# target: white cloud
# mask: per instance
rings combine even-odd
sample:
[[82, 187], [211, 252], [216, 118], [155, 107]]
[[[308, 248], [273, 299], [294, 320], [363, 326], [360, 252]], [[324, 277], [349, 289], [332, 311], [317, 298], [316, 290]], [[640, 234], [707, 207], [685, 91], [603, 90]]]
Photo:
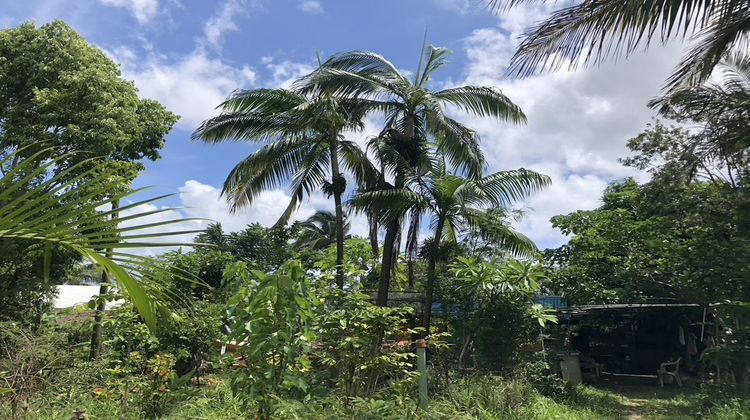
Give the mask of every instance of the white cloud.
[[226, 0], [218, 10], [216, 14], [206, 21], [204, 25], [203, 32], [206, 43], [217, 50], [221, 50], [221, 46], [225, 35], [230, 32], [235, 32], [239, 30], [237, 19], [241, 17], [248, 17], [250, 9], [258, 7], [256, 2], [243, 0]]
[[[278, 220], [290, 201], [290, 195], [279, 189], [265, 191], [259, 195], [251, 206], [232, 213], [219, 188], [193, 180], [188, 180], [179, 190], [179, 196], [182, 204], [185, 208], [184, 212], [191, 217], [199, 217], [217, 221], [221, 223], [225, 231], [230, 232], [242, 230], [248, 225], [256, 222], [266, 226], [271, 226]], [[310, 217], [315, 211], [313, 207], [316, 203], [306, 200], [299, 208], [292, 220], [301, 220]]]
[[441, 8], [449, 11], [458, 13], [463, 15], [469, 13], [473, 11], [483, 10], [484, 8], [479, 2], [467, 0], [432, 0], [436, 5]]
[[319, 1], [315, 0], [305, 0], [299, 2], [297, 6], [297, 10], [307, 14], [316, 15], [324, 14], [325, 12], [323, 4]]
[[257, 73], [250, 66], [234, 67], [216, 58], [211, 58], [201, 49], [170, 63], [164, 56], [153, 55], [143, 60], [130, 50], [122, 47], [108, 53], [121, 64], [125, 78], [134, 80], [141, 96], [157, 100], [170, 110], [181, 116], [179, 127], [192, 131], [204, 120], [216, 114], [215, 107], [225, 100], [230, 93], [239, 88], [251, 88], [257, 83]]
[[275, 87], [283, 88], [287, 88], [296, 80], [302, 76], [311, 72], [315, 69], [312, 65], [288, 60], [277, 62], [276, 57], [266, 56], [268, 57], [263, 57], [261, 61], [269, 72], [271, 77], [270, 83]]
[[[182, 234], [169, 234], [174, 233], [191, 231], [203, 229], [207, 223], [196, 220], [192, 220], [155, 227], [128, 232], [127, 235], [160, 234], [161, 236], [143, 239], [136, 239], [135, 242], [145, 242], [161, 244], [191, 244], [195, 234], [186, 233]], [[151, 203], [141, 205], [121, 211], [119, 216], [123, 218], [137, 214], [162, 210], [161, 212], [150, 214], [146, 216], [127, 220], [120, 224], [120, 228], [139, 226], [154, 223], [164, 223], [184, 219], [185, 217], [180, 211], [165, 207], [161, 207]], [[167, 252], [177, 250], [180, 246], [166, 246], [133, 249], [125, 251], [140, 255], [155, 256]]]
[[140, 24], [145, 24], [152, 20], [159, 12], [159, 5], [158, 0], [99, 0], [101, 4], [113, 7], [125, 8], [129, 10]]
[[549, 223], [549, 217], [581, 209], [591, 209], [599, 206], [602, 190], [611, 181], [633, 175], [644, 181], [646, 176], [622, 165], [616, 160], [627, 155], [626, 141], [641, 132], [654, 114], [645, 104], [658, 94], [664, 81], [682, 54], [683, 46], [674, 44], [661, 48], [656, 44], [646, 53], [636, 54], [629, 59], [575, 71], [562, 71], [521, 79], [507, 80], [503, 76], [517, 43], [517, 35], [530, 24], [548, 15], [548, 10], [538, 7], [518, 7], [500, 18], [499, 28], [485, 28], [474, 31], [465, 40], [466, 53], [469, 60], [464, 78], [450, 83], [455, 86], [464, 84], [496, 86], [523, 109], [528, 118], [528, 125], [516, 126], [459, 114], [460, 119], [480, 133], [490, 172], [525, 167], [550, 175], [553, 179], [553, 186], [525, 203], [533, 210], [518, 227], [543, 247], [559, 245], [565, 239]]

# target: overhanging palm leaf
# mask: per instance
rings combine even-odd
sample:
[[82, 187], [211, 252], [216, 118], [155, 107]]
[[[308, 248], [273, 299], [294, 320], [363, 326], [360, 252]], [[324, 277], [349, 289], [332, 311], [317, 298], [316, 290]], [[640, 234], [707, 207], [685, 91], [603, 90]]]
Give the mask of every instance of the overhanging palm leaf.
[[[40, 177], [63, 156], [46, 162], [41, 157], [55, 151], [47, 148], [40, 154], [32, 156], [6, 171], [0, 179], [0, 239], [16, 241], [35, 241], [64, 247], [76, 252], [84, 258], [99, 266], [117, 280], [124, 293], [132, 302], [150, 328], [156, 328], [156, 308], [164, 303], [157, 299], [156, 290], [147, 283], [147, 276], [157, 270], [169, 270], [161, 262], [132, 252], [148, 248], [191, 245], [183, 242], [153, 242], [147, 240], [160, 239], [165, 237], [197, 233], [201, 230], [180, 230], [169, 232], [156, 232], [152, 230], [196, 219], [171, 220], [154, 223], [138, 223], [146, 217], [172, 210], [167, 208], [137, 213], [138, 207], [155, 202], [165, 196], [138, 201], [123, 207], [117, 212], [128, 211], [129, 215], [110, 217], [114, 212], [99, 210], [114, 200], [120, 200], [131, 196], [138, 191], [117, 194], [106, 199], [96, 199], [110, 194], [109, 173], [99, 173], [93, 176], [88, 172], [68, 180], [64, 172], [40, 181]], [[73, 171], [83, 169], [79, 165], [92, 163], [86, 160], [69, 169]], [[10, 153], [0, 164], [5, 166], [14, 155]], [[110, 257], [104, 255], [104, 250], [115, 250]], [[128, 222], [128, 227], [119, 227], [122, 222]], [[29, 166], [37, 169], [28, 172]]]
[[[556, 11], [546, 20], [526, 32], [518, 49], [510, 61], [509, 73], [525, 77], [546, 69], [554, 70], [566, 65], [570, 68], [588, 64], [598, 64], [611, 57], [628, 56], [642, 46], [648, 46], [655, 37], [663, 44], [670, 40], [698, 34], [697, 43], [671, 77], [668, 83], [670, 89], [689, 83], [696, 83], [707, 79], [714, 67], [725, 53], [741, 44], [750, 27], [750, 3], [746, 0], [656, 0], [652, 1], [632, 0], [584, 0], [579, 4]], [[509, 0], [489, 0], [490, 5], [497, 10], [522, 4], [545, 1]]]

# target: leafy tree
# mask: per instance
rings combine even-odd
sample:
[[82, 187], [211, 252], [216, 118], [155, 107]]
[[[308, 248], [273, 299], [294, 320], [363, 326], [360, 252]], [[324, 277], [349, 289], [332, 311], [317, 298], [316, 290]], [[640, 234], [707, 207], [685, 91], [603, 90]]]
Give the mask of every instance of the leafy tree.
[[[577, 4], [562, 8], [540, 23], [527, 30], [517, 51], [511, 59], [509, 72], [524, 76], [546, 68], [557, 69], [567, 64], [571, 68], [584, 64], [598, 64], [612, 57], [627, 56], [656, 40], [666, 43], [671, 40], [692, 36], [695, 43], [671, 76], [668, 82], [668, 87], [675, 88], [681, 85], [696, 84], [708, 79], [717, 63], [730, 51], [742, 49], [750, 26], [750, 2], [743, 0], [720, 0], [701, 2], [686, 0], [662, 0], [646, 2], [638, 0], [585, 0]], [[489, 0], [489, 4], [497, 10], [529, 3], [549, 3], [545, 0]]]
[[378, 337], [382, 335], [384, 342], [394, 343], [399, 341], [408, 330], [407, 321], [414, 311], [410, 308], [402, 306], [397, 308], [383, 307], [373, 304], [370, 296], [358, 292], [348, 293], [338, 290], [321, 293], [325, 304], [318, 306], [313, 323], [318, 342], [317, 359], [325, 368], [320, 370], [324, 379], [333, 382], [348, 397], [366, 397], [372, 395], [385, 380], [396, 382], [413, 378], [415, 353], [408, 351], [378, 351]]
[[444, 166], [428, 177], [418, 177], [409, 183], [417, 186], [413, 189], [403, 188], [360, 193], [350, 201], [353, 207], [361, 209], [374, 208], [387, 220], [408, 212], [418, 215], [419, 220], [424, 215], [432, 215], [431, 225], [434, 229], [434, 238], [431, 243], [431, 249], [428, 254], [427, 281], [423, 325], [428, 336], [430, 330], [431, 312], [437, 275], [438, 250], [444, 238], [455, 243], [460, 232], [485, 227], [480, 234], [500, 244], [509, 251], [518, 255], [530, 255], [537, 249], [530, 240], [507, 225], [500, 224], [489, 227], [485, 222], [485, 210], [492, 208], [504, 208], [549, 184], [550, 180], [547, 176], [523, 169], [495, 173], [479, 179], [468, 179], [447, 173]]
[[[55, 160], [53, 171], [59, 172], [95, 156], [107, 158], [95, 164], [100, 167], [105, 164], [116, 171], [108, 170], [109, 175], [121, 177], [126, 181], [132, 180], [142, 168], [141, 159], [157, 160], [165, 137], [177, 120], [176, 116], [166, 110], [157, 102], [140, 98], [133, 83], [122, 79], [119, 67], [100, 50], [94, 47], [62, 21], [56, 21], [38, 28], [31, 22], [17, 28], [0, 31], [0, 135], [0, 151], [4, 154], [17, 150], [5, 167], [11, 166], [20, 159], [29, 157], [42, 150], [52, 152], [50, 145], [55, 147], [53, 154], [65, 157]], [[80, 165], [79, 170], [90, 169], [92, 165]]]
[[552, 218], [553, 225], [572, 237], [569, 243], [550, 253], [554, 265], [559, 266], [554, 283], [574, 303], [637, 302], [656, 298], [707, 304], [726, 299], [747, 299], [750, 295], [747, 282], [747, 259], [750, 243], [745, 220], [748, 212], [737, 206], [737, 194], [726, 184], [708, 182], [680, 185], [658, 179], [641, 186], [631, 180], [610, 186], [603, 196], [604, 205], [596, 210], [578, 212]]
[[278, 227], [267, 228], [255, 222], [242, 231], [229, 233], [226, 238], [228, 252], [236, 258], [246, 262], [254, 269], [259, 269], [263, 271], [273, 271], [293, 256], [290, 242], [294, 235], [290, 228]]
[[488, 367], [495, 369], [505, 366], [512, 361], [518, 350], [519, 346], [538, 337], [538, 328], [558, 321], [554, 316], [544, 312], [533, 300], [540, 292], [549, 280], [547, 270], [535, 262], [511, 260], [481, 260], [473, 258], [459, 257], [448, 267], [443, 303], [448, 320], [453, 325], [458, 337], [462, 339], [458, 361], [459, 369], [463, 367], [475, 342], [480, 361]]
[[[653, 176], [651, 181], [642, 185], [630, 180], [613, 184], [604, 192], [602, 208], [590, 211], [581, 211], [553, 218], [553, 225], [573, 236], [568, 244], [550, 253], [553, 264], [559, 266], [557, 283], [574, 303], [625, 301], [640, 301], [657, 298], [710, 304], [725, 299], [748, 299], [747, 262], [750, 240], [748, 227], [747, 163], [744, 150], [727, 145], [733, 126], [724, 131], [721, 126], [726, 120], [702, 119], [699, 113], [688, 112], [682, 122], [692, 124], [692, 130], [664, 126], [659, 120], [627, 143], [634, 155], [622, 161], [625, 165], [649, 171]], [[695, 105], [686, 98], [683, 110], [690, 109]], [[683, 107], [674, 96], [669, 106]]]
[[221, 251], [228, 251], [228, 247], [227, 238], [220, 223], [216, 222], [217, 223], [210, 223], [204, 231], [195, 237], [195, 241], [196, 243], [213, 245], [217, 249]]
[[[447, 49], [428, 46], [423, 51], [419, 65], [412, 80], [401, 73], [396, 66], [380, 55], [363, 51], [354, 51], [336, 54], [323, 63], [319, 68], [300, 82], [302, 92], [314, 92], [348, 98], [359, 98], [367, 111], [385, 115], [385, 128], [371, 144], [378, 158], [381, 169], [379, 176], [364, 185], [365, 189], [403, 189], [406, 185], [407, 170], [418, 174], [428, 158], [427, 152], [431, 147], [446, 159], [453, 168], [473, 178], [480, 178], [485, 163], [476, 132], [446, 114], [445, 106], [453, 106], [480, 117], [490, 117], [514, 123], [525, 123], [525, 117], [519, 108], [497, 89], [489, 87], [466, 86], [433, 91], [429, 88], [430, 81], [436, 71], [445, 65], [449, 53]], [[388, 292], [398, 250], [397, 242], [401, 229], [401, 217], [391, 217], [386, 226], [377, 302], [381, 306], [387, 304]], [[386, 174], [393, 174], [393, 183], [386, 182]], [[414, 236], [419, 229], [412, 229]]]
[[[369, 167], [367, 157], [355, 143], [344, 139], [341, 133], [345, 130], [357, 130], [362, 128], [363, 108], [358, 100], [334, 98], [326, 95], [309, 95], [286, 89], [259, 89], [248, 91], [239, 91], [221, 105], [222, 114], [204, 122], [193, 135], [193, 139], [200, 139], [209, 143], [216, 143], [232, 140], [250, 141], [266, 145], [236, 165], [224, 183], [223, 194], [227, 195], [234, 209], [251, 205], [259, 193], [291, 180], [292, 199], [276, 225], [284, 226], [305, 196], [319, 189], [334, 197], [336, 217], [336, 241], [338, 256], [337, 284], [343, 285], [344, 222], [342, 197], [346, 189], [342, 166], [355, 173], [361, 173]], [[330, 180], [325, 174], [330, 171]]]
[[[141, 159], [157, 159], [165, 137], [178, 118], [155, 101], [139, 99], [135, 85], [122, 79], [118, 66], [101, 51], [89, 44], [63, 21], [56, 21], [38, 28], [32, 22], [16, 28], [0, 31], [0, 144], [0, 156], [7, 157], [0, 168], [6, 174], [22, 174], [16, 168], [23, 159], [50, 158], [51, 165], [44, 165], [45, 171], [38, 171], [30, 184], [43, 182], [48, 176], [57, 176], [58, 181], [70, 181], [70, 187], [86, 190], [91, 200], [96, 201], [107, 195], [111, 197], [128, 192], [131, 182], [143, 167]], [[54, 252], [53, 259], [66, 258], [52, 265], [72, 267], [77, 261], [76, 253]], [[109, 188], [97, 191], [88, 187], [90, 179], [107, 177]], [[47, 288], [64, 277], [62, 272], [51, 272], [54, 277], [35, 282], [38, 287]], [[18, 253], [11, 258], [28, 266], [24, 261], [32, 255], [15, 246]], [[102, 280], [102, 291], [106, 292], [109, 270], [104, 269]], [[3, 282], [13, 283], [18, 279], [7, 279]]]
[[235, 320], [231, 338], [238, 343], [245, 343], [241, 350], [247, 364], [246, 368], [240, 369], [232, 380], [232, 388], [245, 404], [257, 403], [257, 417], [263, 419], [272, 418], [275, 398], [285, 391], [307, 393], [309, 385], [304, 378], [303, 372], [311, 367], [309, 357], [315, 336], [312, 327], [314, 308], [318, 301], [313, 294], [301, 265], [296, 262], [290, 262], [280, 267], [276, 273], [269, 275], [256, 271], [249, 270], [247, 264], [240, 262], [230, 267], [226, 273], [227, 281], [236, 291], [229, 303], [229, 315]]

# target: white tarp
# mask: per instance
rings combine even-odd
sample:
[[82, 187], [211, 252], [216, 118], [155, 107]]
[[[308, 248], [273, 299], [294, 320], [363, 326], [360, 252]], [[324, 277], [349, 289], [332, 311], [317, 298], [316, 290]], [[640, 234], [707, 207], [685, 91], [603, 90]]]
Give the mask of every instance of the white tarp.
[[[59, 309], [68, 308], [80, 305], [86, 305], [93, 297], [99, 293], [99, 285], [57, 285], [58, 295], [54, 303], [54, 308]], [[114, 302], [108, 302], [106, 306], [108, 308], [121, 305], [123, 303], [122, 299]]]

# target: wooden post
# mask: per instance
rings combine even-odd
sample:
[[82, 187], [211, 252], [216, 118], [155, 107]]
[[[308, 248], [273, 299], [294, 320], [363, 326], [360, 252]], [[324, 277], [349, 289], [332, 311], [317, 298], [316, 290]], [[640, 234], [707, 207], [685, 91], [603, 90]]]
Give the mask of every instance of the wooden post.
[[421, 339], [416, 341], [417, 367], [420, 374], [419, 381], [419, 408], [426, 411], [428, 404], [428, 382], [426, 362], [426, 354], [427, 342]]

